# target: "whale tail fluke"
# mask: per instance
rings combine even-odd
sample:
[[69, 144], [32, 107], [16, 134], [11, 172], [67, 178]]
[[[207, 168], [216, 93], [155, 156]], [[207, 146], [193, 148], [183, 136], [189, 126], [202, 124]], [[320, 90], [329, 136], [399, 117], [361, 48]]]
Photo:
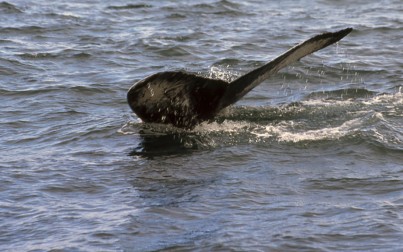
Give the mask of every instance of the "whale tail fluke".
[[184, 72], [163, 72], [152, 75], [138, 82], [129, 89], [127, 96], [128, 102], [131, 108], [144, 122], [172, 124], [178, 127], [191, 129], [200, 122], [210, 120], [222, 109], [234, 103], [240, 99], [256, 86], [280, 70], [303, 57], [334, 43], [338, 41], [352, 31], [351, 27], [334, 33], [323, 33], [305, 41], [295, 46], [270, 62], [242, 76], [234, 81], [229, 83], [224, 81], [211, 79]]
[[351, 32], [353, 28], [347, 28], [339, 31], [324, 33], [311, 38], [293, 47], [284, 53], [268, 63], [242, 76], [230, 83], [224, 95], [221, 100], [220, 109], [224, 108], [234, 103], [240, 99], [255, 87], [272, 75], [276, 73], [281, 69], [297, 61], [303, 57], [328, 46], [340, 40]]

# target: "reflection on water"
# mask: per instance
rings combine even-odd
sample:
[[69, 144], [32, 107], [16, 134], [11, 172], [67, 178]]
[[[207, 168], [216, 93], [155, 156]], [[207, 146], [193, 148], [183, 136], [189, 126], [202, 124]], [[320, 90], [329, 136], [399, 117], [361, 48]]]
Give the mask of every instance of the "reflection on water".
[[191, 152], [198, 149], [198, 146], [195, 138], [190, 135], [183, 133], [174, 133], [156, 134], [144, 133], [143, 134], [141, 130], [139, 134], [140, 138], [140, 144], [132, 150], [129, 155], [136, 156], [142, 156], [150, 158], [155, 157], [161, 156], [178, 155], [183, 155]]

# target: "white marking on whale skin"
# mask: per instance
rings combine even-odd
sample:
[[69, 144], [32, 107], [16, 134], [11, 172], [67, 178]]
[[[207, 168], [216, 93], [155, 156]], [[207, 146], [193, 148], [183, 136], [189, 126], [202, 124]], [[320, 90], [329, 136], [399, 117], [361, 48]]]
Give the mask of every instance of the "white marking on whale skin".
[[147, 87], [150, 93], [151, 97], [155, 96], [154, 95], [154, 92], [149, 82], [147, 86]]

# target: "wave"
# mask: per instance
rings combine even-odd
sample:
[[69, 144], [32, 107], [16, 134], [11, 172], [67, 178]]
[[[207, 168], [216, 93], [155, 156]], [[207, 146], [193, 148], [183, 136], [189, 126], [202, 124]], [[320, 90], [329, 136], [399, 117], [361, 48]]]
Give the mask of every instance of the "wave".
[[2, 12], [10, 14], [22, 13], [23, 11], [15, 5], [12, 4], [7, 2], [0, 2], [0, 12]]
[[26, 53], [18, 54], [19, 57], [23, 59], [30, 60], [39, 60], [54, 59], [61, 58], [59, 59], [73, 58], [80, 59], [84, 59], [88, 58], [92, 56], [92, 54], [85, 52], [81, 52], [73, 50], [67, 49], [69, 50], [63, 50], [59, 52], [44, 52], [30, 53]]
[[100, 84], [95, 84], [93, 85], [89, 85], [85, 86], [75, 85], [67, 86], [63, 85], [59, 85], [41, 86], [40, 88], [36, 87], [14, 90], [3, 88], [0, 87], [0, 95], [3, 95], [5, 97], [28, 97], [41, 95], [45, 94], [49, 94], [53, 97], [60, 97], [63, 92], [65, 96], [65, 93], [71, 93], [71, 97], [75, 97], [78, 95], [115, 94], [116, 90], [112, 87], [106, 85]]
[[177, 7], [171, 5], [167, 5], [161, 8], [162, 11], [174, 14], [182, 13], [191, 14], [192, 16], [197, 15], [197, 16], [209, 14], [210, 15], [234, 16], [238, 17], [244, 15], [250, 15], [241, 9], [241, 4], [226, 0], [220, 0], [220, 1], [208, 3], [191, 3], [180, 6], [181, 7], [180, 11]]
[[129, 4], [125, 5], [118, 6], [112, 5], [114, 6], [108, 6], [107, 9], [118, 10], [136, 9], [150, 8], [154, 7], [152, 5], [148, 4]]
[[192, 9], [195, 9], [199, 11], [206, 12], [212, 12], [215, 14], [226, 14], [239, 15], [244, 13], [240, 11], [240, 5], [237, 3], [226, 0], [221, 0], [221, 1], [210, 3], [199, 3], [192, 5]]
[[324, 99], [333, 99], [344, 100], [348, 99], [365, 98], [369, 98], [374, 96], [378, 93], [362, 88], [350, 88], [346, 89], [340, 89], [327, 91], [315, 92], [310, 93], [306, 98], [310, 100]]
[[42, 34], [48, 31], [49, 31], [48, 28], [32, 25], [27, 25], [29, 26], [13, 27], [4, 27], [0, 28], [0, 32], [3, 33], [14, 33], [31, 34]]

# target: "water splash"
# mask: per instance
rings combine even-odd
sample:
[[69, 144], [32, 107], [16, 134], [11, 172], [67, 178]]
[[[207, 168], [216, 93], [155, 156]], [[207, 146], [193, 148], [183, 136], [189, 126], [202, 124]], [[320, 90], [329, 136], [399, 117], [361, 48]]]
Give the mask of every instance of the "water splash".
[[265, 127], [263, 133], [257, 132], [253, 132], [257, 137], [262, 138], [268, 138], [276, 137], [277, 140], [281, 142], [291, 142], [295, 143], [309, 141], [333, 140], [337, 140], [348, 135], [353, 135], [359, 128], [362, 124], [362, 119], [354, 119], [341, 124], [340, 126], [323, 128], [313, 130], [309, 130], [295, 131], [291, 128], [296, 124], [292, 121], [286, 124], [282, 124], [277, 126], [270, 125]]
[[218, 79], [230, 82], [234, 80], [240, 76], [240, 74], [229, 70], [229, 65], [225, 66], [211, 66], [211, 67], [206, 77], [213, 79]]

